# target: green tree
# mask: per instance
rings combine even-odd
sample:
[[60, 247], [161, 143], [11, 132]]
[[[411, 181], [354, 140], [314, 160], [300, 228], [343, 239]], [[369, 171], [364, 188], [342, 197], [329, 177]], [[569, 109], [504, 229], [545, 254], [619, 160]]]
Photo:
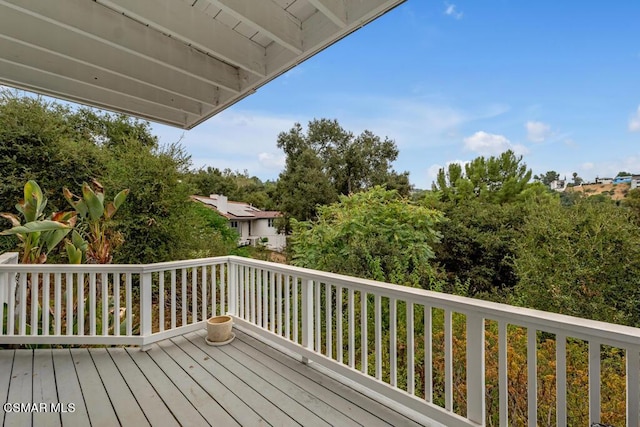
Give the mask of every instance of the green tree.
[[555, 171], [551, 170], [553, 171], [548, 171], [543, 175], [535, 175], [533, 180], [537, 180], [548, 186], [549, 185], [554, 181], [559, 180], [560, 174]]
[[583, 178], [579, 177], [577, 172], [573, 172], [572, 177], [573, 175], [573, 184], [576, 186], [580, 185], [584, 182]]
[[505, 202], [512, 201], [526, 188], [531, 177], [531, 172], [522, 161], [522, 156], [516, 156], [513, 151], [509, 150], [496, 157], [492, 156], [487, 159], [483, 156], [476, 158], [464, 166], [464, 173], [460, 164], [454, 163], [450, 164], [446, 170], [443, 168], [439, 170], [436, 181], [433, 186], [433, 191], [439, 191], [443, 201], [457, 201], [465, 199], [478, 198], [492, 202]]
[[51, 210], [58, 211], [63, 210], [67, 205], [62, 195], [63, 186], [78, 187], [85, 181], [100, 177], [103, 161], [100, 149], [93, 143], [85, 139], [75, 126], [76, 114], [68, 108], [55, 103], [46, 102], [43, 98], [21, 97], [18, 93], [5, 90], [0, 92], [0, 169], [2, 176], [0, 183], [0, 211], [13, 211], [13, 202], [21, 198], [25, 182], [33, 180], [39, 183], [43, 188]]
[[514, 268], [519, 280], [513, 302], [524, 306], [592, 319], [635, 326], [640, 326], [640, 229], [632, 220], [633, 213], [612, 203], [602, 203], [583, 197], [570, 207], [562, 206], [560, 202], [540, 204], [535, 202], [529, 206], [521, 237], [516, 241]]
[[398, 173], [392, 169], [391, 163], [397, 159], [398, 151], [395, 142], [387, 138], [383, 139], [368, 130], [357, 136], [343, 129], [336, 120], [321, 119], [309, 121], [306, 133], [298, 122], [291, 130], [279, 134], [277, 144], [286, 154], [286, 167], [280, 177], [280, 188], [285, 190], [280, 199], [281, 210], [300, 220], [312, 219], [314, 211], [306, 208], [302, 210], [311, 216], [300, 216], [301, 210], [296, 209], [296, 213], [287, 211], [287, 207], [296, 201], [289, 200], [295, 191], [290, 191], [282, 187], [306, 178], [295, 165], [301, 162], [305, 165], [302, 169], [311, 175], [308, 182], [301, 185], [318, 185], [320, 180], [326, 180], [332, 190], [333, 195], [328, 194], [323, 184], [320, 198], [317, 192], [302, 203], [307, 206], [335, 201], [338, 194], [346, 195], [369, 189], [377, 185], [386, 185], [390, 189], [396, 189], [403, 195], [409, 195], [411, 188], [408, 178], [408, 173]]
[[437, 261], [442, 265], [447, 275], [447, 291], [454, 289], [457, 283], [467, 284], [469, 296], [477, 296], [481, 293], [484, 298], [491, 298], [492, 294], [508, 292], [517, 285], [517, 277], [512, 267], [513, 254], [515, 250], [515, 242], [520, 236], [519, 230], [524, 219], [524, 213], [520, 203], [497, 204], [473, 199], [462, 201], [456, 204], [450, 203], [436, 205], [443, 210], [447, 220], [438, 224], [437, 229], [442, 235], [441, 241], [434, 246]]
[[[190, 164], [190, 158], [179, 143], [166, 147], [160, 147], [148, 123], [121, 115], [105, 113], [85, 108], [73, 109], [40, 98], [22, 97], [15, 93], [4, 91], [0, 97], [0, 169], [4, 176], [0, 183], [0, 211], [13, 211], [13, 202], [21, 198], [23, 183], [35, 178], [43, 187], [51, 211], [66, 209], [67, 203], [63, 196], [63, 188], [80, 189], [83, 182], [100, 181], [108, 189], [130, 188], [131, 192], [112, 225], [123, 235], [125, 242], [113, 255], [115, 263], [141, 263], [173, 260], [201, 254], [205, 256], [220, 253], [223, 247], [218, 232], [204, 225], [205, 221], [194, 210], [195, 205], [188, 200], [192, 192], [186, 178]], [[11, 250], [20, 243], [15, 236], [0, 236], [0, 250]], [[117, 194], [105, 194], [106, 200], [112, 200]], [[54, 250], [48, 258], [55, 261]]]
[[280, 175], [277, 185], [277, 192], [280, 210], [285, 213], [286, 218], [305, 219], [316, 218], [318, 206], [332, 203], [337, 200], [338, 195], [322, 168], [322, 162], [316, 153], [310, 149], [306, 149], [295, 157], [287, 157], [285, 170]]
[[340, 196], [339, 202], [319, 208], [317, 220], [306, 222], [293, 221], [292, 247], [293, 261], [295, 265], [405, 285], [415, 286], [429, 289], [433, 287], [438, 288], [436, 269], [433, 264], [434, 253], [432, 248], [440, 237], [434, 226], [443, 219], [440, 212], [414, 204], [399, 195], [397, 191], [375, 187], [370, 190], [348, 196]]

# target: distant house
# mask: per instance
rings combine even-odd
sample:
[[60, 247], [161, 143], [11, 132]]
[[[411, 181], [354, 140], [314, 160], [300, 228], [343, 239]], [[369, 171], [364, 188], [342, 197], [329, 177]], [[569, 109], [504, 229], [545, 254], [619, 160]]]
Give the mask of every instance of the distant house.
[[613, 184], [630, 183], [631, 183], [632, 179], [632, 176], [630, 175], [626, 175], [628, 176], [618, 176], [613, 180]]
[[612, 178], [602, 178], [596, 177], [595, 182], [597, 184], [601, 184], [605, 185], [609, 184], [613, 184], [614, 179]]
[[636, 174], [635, 174], [631, 176], [630, 189], [635, 189], [640, 187], [640, 175]]
[[549, 186], [551, 190], [559, 191], [563, 191], [565, 190], [567, 186], [566, 179], [562, 179], [564, 180], [555, 180], [550, 183]]
[[279, 211], [263, 211], [244, 202], [230, 201], [223, 195], [212, 194], [208, 197], [200, 196], [192, 196], [193, 199], [206, 205], [214, 209], [221, 215], [227, 218], [229, 227], [233, 228], [239, 233], [239, 245], [255, 245], [262, 242], [267, 248], [281, 252], [286, 246], [286, 235], [283, 233], [279, 233], [275, 226], [275, 219], [283, 216]]

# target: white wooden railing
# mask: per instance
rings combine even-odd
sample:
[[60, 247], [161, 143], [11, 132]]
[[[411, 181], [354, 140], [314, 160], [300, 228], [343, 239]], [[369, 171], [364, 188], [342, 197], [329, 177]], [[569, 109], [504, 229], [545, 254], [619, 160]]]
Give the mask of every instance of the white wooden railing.
[[[530, 427], [543, 423], [561, 426], [610, 421], [601, 419], [604, 399], [618, 399], [627, 426], [640, 426], [640, 329], [627, 327], [300, 268], [237, 257], [220, 257], [146, 265], [36, 265], [0, 264], [0, 286], [16, 285], [0, 308], [0, 344], [56, 344], [145, 345], [203, 327], [203, 322], [212, 315], [227, 313], [234, 315], [237, 327], [300, 355], [303, 360], [331, 371], [375, 393], [448, 426], [518, 425], [524, 418]], [[586, 401], [575, 403], [577, 393], [569, 379], [575, 371], [569, 349], [584, 349], [588, 380]], [[603, 367], [612, 363], [605, 349], [617, 348], [625, 386], [621, 396], [610, 396], [600, 386], [610, 382]], [[538, 388], [544, 365], [553, 365], [554, 406], [547, 414], [538, 413], [543, 404]], [[513, 365], [522, 360], [523, 377], [517, 377], [525, 391], [519, 397], [513, 388]], [[552, 343], [554, 360], [537, 360], [543, 346]], [[498, 404], [489, 403], [490, 383], [495, 380]], [[517, 419], [515, 397], [526, 402], [523, 415]], [[517, 346], [512, 344], [522, 336], [519, 360]], [[583, 405], [585, 419], [577, 417]]]
[[14, 292], [8, 292], [7, 304], [0, 306], [0, 344], [40, 344], [147, 345], [156, 341], [188, 332], [202, 327], [202, 322], [211, 316], [227, 312], [227, 285], [226, 274], [228, 259], [224, 257], [142, 265], [38, 265], [10, 264], [0, 265], [0, 284], [13, 285]]

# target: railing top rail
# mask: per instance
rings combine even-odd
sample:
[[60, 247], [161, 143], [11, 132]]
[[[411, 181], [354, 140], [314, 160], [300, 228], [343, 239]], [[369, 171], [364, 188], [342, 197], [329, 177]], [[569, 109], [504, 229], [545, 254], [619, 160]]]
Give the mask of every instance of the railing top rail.
[[205, 265], [216, 264], [220, 264], [225, 263], [229, 261], [229, 257], [225, 256], [221, 256], [219, 257], [214, 257], [177, 261], [173, 261], [158, 263], [142, 265], [143, 272], [153, 272], [162, 271], [170, 269], [181, 268], [186, 268]]
[[150, 264], [0, 264], [0, 272], [23, 273], [110, 273], [144, 273], [161, 271], [174, 268], [185, 268], [204, 265], [224, 263], [228, 261], [228, 257], [212, 257], [198, 259], [166, 262]]
[[140, 273], [144, 270], [142, 265], [128, 264], [2, 264], [0, 267], [0, 273], [4, 272], [17, 273]]
[[241, 265], [260, 267], [285, 274], [316, 281], [349, 287], [370, 293], [393, 298], [450, 309], [455, 312], [470, 314], [479, 314], [490, 320], [503, 320], [515, 325], [532, 326], [544, 331], [565, 333], [569, 336], [578, 338], [585, 337], [590, 337], [610, 342], [636, 346], [640, 347], [640, 328], [631, 327], [592, 320], [476, 299], [381, 282], [349, 276], [257, 260], [229, 255], [229, 261]]

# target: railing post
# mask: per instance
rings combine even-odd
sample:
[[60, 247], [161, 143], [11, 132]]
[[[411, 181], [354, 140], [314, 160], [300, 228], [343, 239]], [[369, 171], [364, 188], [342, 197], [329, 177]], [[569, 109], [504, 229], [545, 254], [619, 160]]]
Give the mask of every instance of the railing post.
[[237, 265], [233, 263], [233, 260], [228, 260], [228, 276], [227, 274], [228, 283], [227, 290], [228, 288], [228, 314], [230, 315], [237, 316], [237, 296], [238, 292], [237, 275]]
[[[141, 272], [140, 297], [140, 336], [144, 339], [152, 334], [152, 272]], [[142, 345], [142, 351], [147, 351], [151, 347], [147, 345]]]
[[467, 399], [468, 403], [467, 412], [467, 418], [472, 421], [480, 425], [485, 425], [485, 353], [484, 349], [485, 343], [485, 333], [484, 320], [481, 316], [473, 314], [467, 314], [466, 318], [467, 366]]
[[[302, 346], [308, 349], [313, 350], [314, 327], [313, 322], [313, 280], [307, 280], [306, 286], [302, 286]], [[309, 360], [305, 357], [302, 358], [303, 363], [308, 364]]]
[[[5, 327], [6, 327], [8, 336], [13, 334], [14, 316], [19, 311], [15, 311], [15, 300], [16, 282], [17, 274], [8, 272], [0, 274], [0, 335], [2, 335]], [[18, 264], [18, 260], [19, 254], [16, 252], [8, 252], [6, 253], [0, 254], [0, 264]], [[4, 325], [4, 317], [5, 319], [4, 307], [5, 303], [7, 306], [7, 311], [6, 315], [7, 319], [7, 325]]]

